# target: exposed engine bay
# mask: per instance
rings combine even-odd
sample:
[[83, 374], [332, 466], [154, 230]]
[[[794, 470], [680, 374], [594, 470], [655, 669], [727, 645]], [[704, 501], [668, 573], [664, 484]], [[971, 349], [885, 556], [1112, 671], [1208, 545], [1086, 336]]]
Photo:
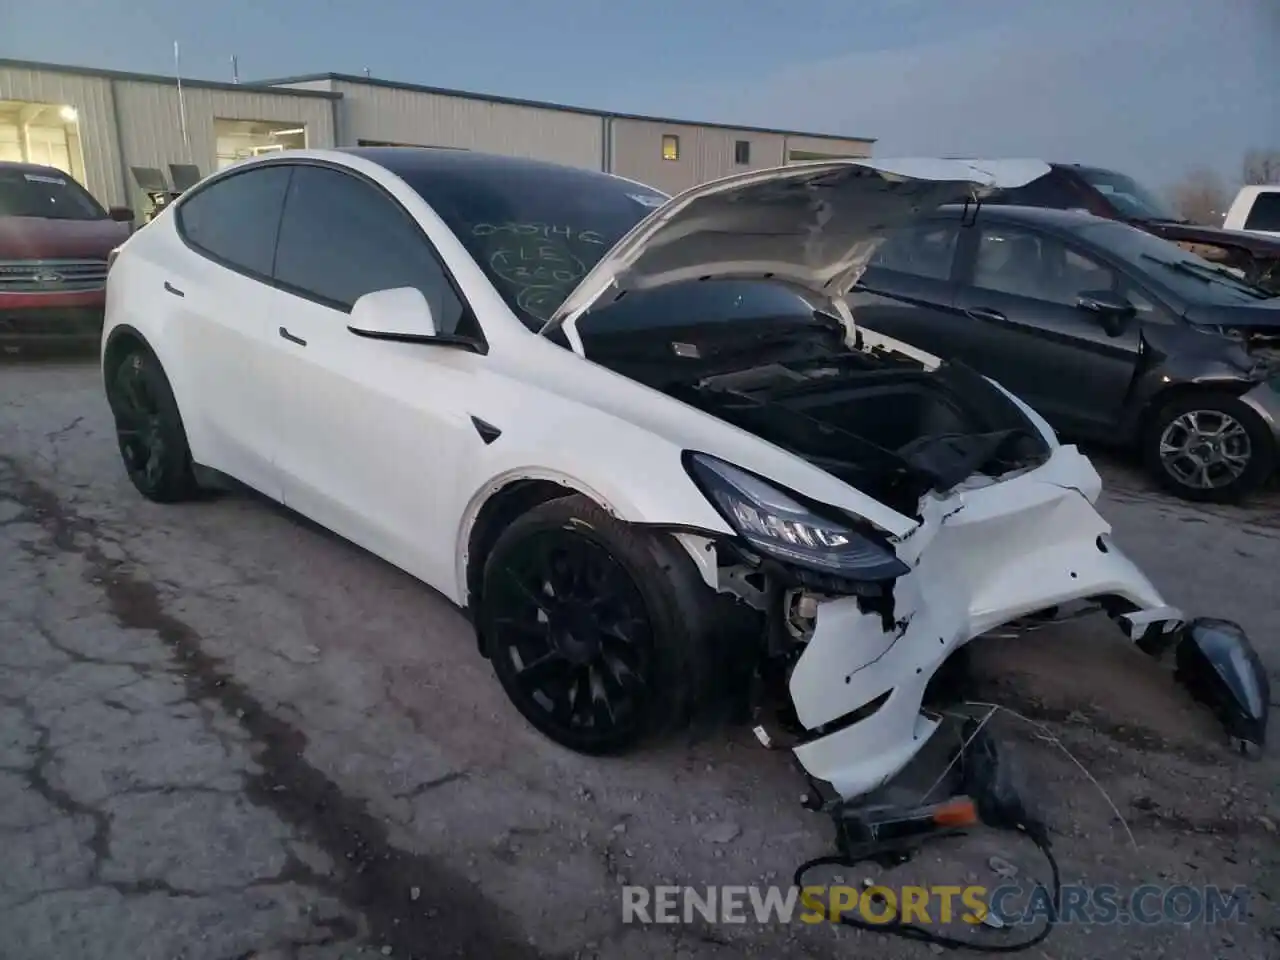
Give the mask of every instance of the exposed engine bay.
[[911, 517], [919, 499], [928, 489], [942, 494], [975, 474], [995, 478], [1042, 463], [1050, 453], [1042, 437], [1010, 401], [980, 376], [961, 366], [947, 365], [932, 373], [911, 362], [849, 356], [826, 361], [767, 365], [702, 379], [688, 389], [672, 391], [678, 398], [786, 448]]
[[774, 323], [755, 332], [735, 323], [732, 341], [712, 325], [671, 332], [658, 347], [630, 338], [609, 338], [591, 345], [589, 357], [803, 458], [907, 516], [916, 516], [920, 498], [928, 492], [944, 493], [974, 476], [995, 479], [1042, 464], [1051, 452], [1041, 433], [1009, 397], [979, 374], [959, 364], [945, 364], [933, 372], [909, 356], [880, 350], [850, 348], [844, 341], [844, 329], [838, 320], [820, 315], [807, 326]]

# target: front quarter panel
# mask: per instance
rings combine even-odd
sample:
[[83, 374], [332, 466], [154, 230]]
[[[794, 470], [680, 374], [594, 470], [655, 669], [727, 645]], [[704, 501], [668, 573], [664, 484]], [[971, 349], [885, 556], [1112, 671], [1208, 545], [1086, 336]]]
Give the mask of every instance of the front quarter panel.
[[[465, 602], [471, 530], [486, 502], [511, 484], [526, 480], [545, 480], [582, 493], [622, 520], [732, 536], [730, 528], [690, 479], [682, 463], [683, 446], [660, 435], [584, 403], [491, 373], [478, 391], [471, 414], [502, 431], [491, 444], [483, 444], [477, 434], [475, 456], [467, 460], [460, 481], [459, 501], [464, 504], [456, 534], [457, 564], [454, 600]], [[712, 571], [702, 570], [708, 584], [714, 586]], [[701, 559], [685, 544], [695, 560]]]
[[1249, 389], [1248, 371], [1254, 364], [1241, 345], [1218, 333], [1200, 330], [1181, 322], [1176, 325], [1148, 324], [1143, 329], [1143, 362], [1133, 385], [1124, 423], [1126, 437], [1135, 438], [1145, 415], [1161, 402], [1162, 395], [1171, 390], [1181, 388], [1220, 389], [1240, 394]]
[[100, 345], [100, 361], [105, 363], [108, 347], [122, 336], [130, 335], [144, 341], [160, 360], [176, 394], [180, 392], [181, 371], [176, 369], [176, 361], [166, 343], [169, 312], [153, 293], [163, 282], [163, 252], [169, 245], [164, 234], [172, 229], [172, 218], [162, 215], [134, 233], [118, 247], [115, 259], [109, 270], [106, 288], [103, 329]]

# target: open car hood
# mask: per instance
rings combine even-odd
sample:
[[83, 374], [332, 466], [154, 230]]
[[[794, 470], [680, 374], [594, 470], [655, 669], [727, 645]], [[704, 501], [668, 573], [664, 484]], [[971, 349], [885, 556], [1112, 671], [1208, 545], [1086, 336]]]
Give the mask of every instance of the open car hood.
[[543, 326], [543, 335], [578, 317], [600, 302], [610, 303], [627, 292], [700, 279], [766, 279], [781, 282], [828, 303], [844, 297], [852, 288], [886, 232], [941, 205], [1024, 185], [1050, 172], [1047, 163], [1034, 160], [968, 160], [911, 158], [819, 161], [749, 172], [713, 181], [681, 193], [653, 211], [618, 242], [581, 281]]

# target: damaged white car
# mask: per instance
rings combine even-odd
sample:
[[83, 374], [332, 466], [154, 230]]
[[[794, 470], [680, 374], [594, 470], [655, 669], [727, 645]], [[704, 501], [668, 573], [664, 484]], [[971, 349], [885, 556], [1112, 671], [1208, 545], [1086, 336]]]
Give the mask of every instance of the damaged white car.
[[233, 166], [198, 185], [122, 245], [110, 268], [101, 366], [130, 479], [152, 500], [181, 501], [229, 475], [410, 572], [468, 611], [499, 680], [519, 711], [548, 737], [579, 752], [618, 752], [678, 723], [724, 687], [750, 691], [759, 739], [792, 749], [813, 784], [837, 798], [862, 796], [896, 775], [927, 742], [938, 720], [923, 705], [927, 685], [955, 650], [991, 628], [1087, 601], [1103, 608], [1151, 654], [1176, 645], [1183, 676], [1218, 707], [1240, 740], [1261, 744], [1267, 706], [1266, 676], [1240, 630], [1225, 621], [1185, 621], [1117, 547], [1094, 507], [1101, 481], [1088, 460], [1021, 402], [985, 378], [860, 329], [844, 300], [884, 232], [937, 205], [1028, 182], [1045, 172], [1041, 163], [934, 160], [820, 162], [740, 174], [674, 197], [611, 175], [464, 151], [391, 148], [287, 152]]

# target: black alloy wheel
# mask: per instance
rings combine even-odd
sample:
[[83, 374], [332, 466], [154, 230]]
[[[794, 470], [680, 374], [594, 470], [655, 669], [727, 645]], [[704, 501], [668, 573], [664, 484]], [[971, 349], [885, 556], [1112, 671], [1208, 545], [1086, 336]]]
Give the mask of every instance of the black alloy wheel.
[[538, 730], [557, 743], [583, 754], [612, 754], [627, 751], [646, 735], [667, 729], [679, 719], [687, 702], [693, 672], [685, 661], [697, 647], [675, 596], [650, 537], [627, 530], [584, 497], [570, 497], [538, 506], [506, 529], [485, 564], [479, 625], [496, 674], [516, 708]]
[[141, 347], [135, 347], [108, 373], [107, 396], [114, 419], [119, 450], [129, 478], [139, 492], [153, 501], [165, 503], [192, 499], [199, 491], [195, 479], [185, 432], [168, 380], [153, 354]]

